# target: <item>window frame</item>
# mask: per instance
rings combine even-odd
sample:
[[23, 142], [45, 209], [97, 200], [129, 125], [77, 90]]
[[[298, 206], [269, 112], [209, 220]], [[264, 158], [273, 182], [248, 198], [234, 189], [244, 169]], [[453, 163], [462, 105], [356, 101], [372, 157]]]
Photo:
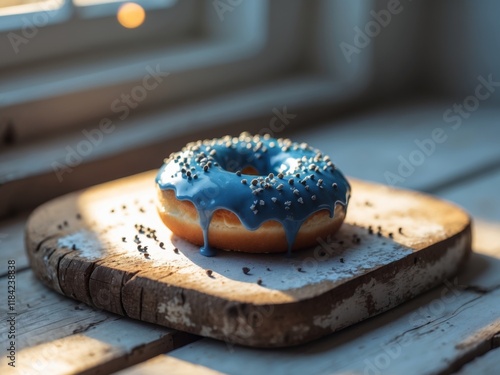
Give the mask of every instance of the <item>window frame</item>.
[[[95, 0], [96, 4], [83, 5], [79, 5], [77, 0], [73, 0], [74, 4], [73, 6], [76, 15], [82, 18], [89, 18], [114, 17], [118, 11], [119, 7], [125, 3], [129, 2], [129, 0], [108, 0], [109, 2], [100, 4], [96, 3], [100, 0]], [[133, 2], [137, 3], [147, 11], [148, 10], [167, 9], [175, 5], [180, 0], [134, 0]]]
[[[2, 17], [0, 25], [0, 69], [9, 70], [42, 63], [49, 64], [60, 58], [70, 59], [78, 57], [93, 50], [106, 49], [111, 48], [116, 50], [123, 49], [126, 42], [128, 48], [134, 48], [150, 40], [157, 44], [171, 43], [171, 39], [162, 42], [155, 36], [159, 33], [178, 35], [182, 37], [196, 34], [196, 25], [199, 20], [199, 7], [195, 6], [196, 0], [156, 0], [166, 2], [160, 7], [160, 3], [144, 5], [145, 9], [157, 9], [148, 14], [146, 21], [140, 28], [130, 30], [120, 26], [116, 19], [116, 10], [122, 3], [108, 4], [112, 7], [103, 6], [104, 12], [98, 16], [88, 17], [96, 11], [97, 5], [80, 8], [76, 8], [67, 0], [60, 9], [46, 10]], [[165, 25], [160, 24], [162, 19], [166, 21]]]
[[[93, 103], [96, 94], [110, 103], [113, 98], [119, 97], [120, 93], [129, 91], [143, 79], [147, 68], [160, 65], [169, 72], [182, 73], [197, 70], [210, 69], [215, 66], [221, 67], [219, 75], [223, 73], [222, 67], [226, 64], [235, 64], [256, 54], [261, 49], [266, 32], [252, 33], [260, 16], [265, 18], [264, 0], [255, 0], [238, 10], [239, 16], [225, 22], [214, 19], [215, 13], [210, 14], [202, 20], [197, 20], [199, 30], [188, 29], [183, 35], [176, 35], [176, 40], [154, 41], [138, 54], [133, 52], [115, 51], [104, 53], [100, 61], [90, 63], [81, 59], [80, 55], [70, 56], [62, 64], [55, 61], [42, 62], [33, 69], [33, 64], [28, 63], [12, 69], [5, 69], [0, 72], [0, 104], [4, 121], [8, 120], [15, 123], [22, 141], [35, 138], [73, 125], [77, 126], [86, 121], [111, 114], [109, 108], [99, 107], [98, 103], [93, 107], [94, 113], [85, 108], [86, 103]], [[73, 104], [73, 112], [69, 114], [63, 113], [56, 119], [42, 108], [67, 108], [67, 100], [72, 94], [75, 100]], [[243, 18], [244, 12], [253, 13], [249, 20], [240, 23], [238, 18]], [[161, 94], [156, 93], [157, 101], [161, 101]], [[183, 4], [195, 2], [183, 0]]]
[[[0, 15], [1, 19], [0, 26], [0, 33], [11, 32], [19, 30], [23, 27], [23, 19], [32, 19], [38, 15], [43, 14], [44, 16], [44, 24], [50, 24], [62, 22], [70, 19], [72, 11], [72, 4], [67, 0], [46, 0], [41, 3], [26, 4], [4, 8], [0, 8]], [[60, 2], [61, 6], [57, 6]], [[47, 19], [45, 22], [45, 16]]]
[[[79, 4], [77, 0], [44, 0], [40, 3], [24, 4], [16, 6], [12, 6], [4, 8], [0, 8], [0, 33], [7, 32], [14, 32], [22, 30], [26, 23], [26, 19], [36, 26], [40, 27], [68, 22], [75, 18], [85, 19], [106, 18], [111, 19], [115, 18], [118, 8], [130, 0], [104, 0], [108, 2], [97, 3], [102, 0], [95, 0], [95, 4]], [[156, 10], [172, 8], [179, 0], [133, 0], [146, 10]], [[36, 19], [37, 16], [42, 19]]]

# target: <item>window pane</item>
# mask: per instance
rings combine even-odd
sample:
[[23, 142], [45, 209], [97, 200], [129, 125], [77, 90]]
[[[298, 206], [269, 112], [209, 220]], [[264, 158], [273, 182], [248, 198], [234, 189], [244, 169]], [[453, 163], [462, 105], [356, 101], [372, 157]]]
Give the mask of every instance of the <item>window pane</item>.
[[29, 4], [38, 3], [42, 3], [46, 1], [47, 0], [3, 0], [0, 4], [0, 8], [4, 8], [9, 7], [22, 5]]
[[77, 6], [85, 6], [99, 4], [118, 2], [123, 2], [123, 0], [73, 0], [74, 4]]
[[83, 18], [91, 18], [115, 15], [122, 4], [127, 3], [135, 3], [147, 10], [168, 8], [173, 5], [177, 0], [73, 0], [73, 4], [75, 5], [78, 15]]
[[73, 0], [73, 3], [77, 6], [88, 6], [104, 4], [121, 3], [130, 2], [134, 2], [146, 6], [166, 6], [171, 5], [176, 1], [172, 0]]
[[[41, 22], [45, 25], [46, 24], [58, 22], [63, 18], [69, 16], [70, 6], [69, 8], [70, 2], [66, 0], [0, 0], [0, 31], [19, 29], [24, 26], [29, 22], [32, 24], [37, 22]], [[38, 17], [35, 21], [34, 17]]]
[[[30, 12], [44, 9], [49, 10], [56, 9], [60, 7], [64, 2], [64, 0], [2, 0], [0, 3], [0, 10], [1, 14], [10, 14], [9, 12], [15, 13], [19, 13], [19, 9], [20, 10], [24, 9], [23, 12]], [[10, 9], [4, 9], [6, 8], [12, 8]]]

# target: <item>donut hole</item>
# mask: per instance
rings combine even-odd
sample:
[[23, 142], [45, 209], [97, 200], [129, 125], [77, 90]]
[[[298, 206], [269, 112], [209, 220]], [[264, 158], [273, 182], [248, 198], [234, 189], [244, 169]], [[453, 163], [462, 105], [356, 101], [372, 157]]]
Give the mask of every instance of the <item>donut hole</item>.
[[246, 175], [259, 175], [266, 176], [270, 173], [278, 174], [278, 170], [282, 165], [282, 159], [275, 160], [275, 153], [270, 151], [263, 155], [247, 149], [242, 150], [238, 149], [226, 149], [224, 152], [220, 151], [212, 156], [222, 169], [228, 172], [234, 173], [239, 172]]
[[[239, 170], [242, 174], [251, 175], [260, 175], [266, 172], [264, 170], [260, 171], [258, 167], [249, 163], [242, 163], [242, 161], [234, 160], [227, 161], [219, 162], [219, 163], [223, 169], [229, 172], [235, 173]], [[261, 169], [266, 169], [265, 167]]]
[[254, 167], [249, 165], [250, 166], [243, 167], [241, 171], [243, 174], [252, 175], [258, 175], [260, 174], [258, 170]]

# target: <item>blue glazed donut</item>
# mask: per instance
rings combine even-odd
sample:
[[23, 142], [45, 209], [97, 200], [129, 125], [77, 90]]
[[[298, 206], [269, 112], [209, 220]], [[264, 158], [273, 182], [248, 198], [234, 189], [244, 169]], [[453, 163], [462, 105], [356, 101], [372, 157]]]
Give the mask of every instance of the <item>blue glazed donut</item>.
[[239, 137], [228, 136], [218, 139], [206, 140], [189, 143], [179, 152], [173, 153], [165, 160], [156, 177], [156, 183], [159, 196], [158, 211], [165, 224], [178, 236], [201, 246], [201, 254], [208, 256], [215, 256], [215, 248], [252, 252], [279, 252], [314, 246], [319, 237], [325, 237], [339, 229], [345, 217], [351, 189], [347, 180], [326, 155], [304, 143], [295, 143], [288, 139], [275, 139], [268, 136], [253, 136], [243, 132]]

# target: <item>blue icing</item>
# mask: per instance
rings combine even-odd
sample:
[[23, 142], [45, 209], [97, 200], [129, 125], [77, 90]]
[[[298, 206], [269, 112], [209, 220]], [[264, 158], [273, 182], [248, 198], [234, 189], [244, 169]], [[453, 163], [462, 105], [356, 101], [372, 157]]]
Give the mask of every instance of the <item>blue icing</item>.
[[[340, 171], [334, 166], [329, 157], [304, 143], [300, 144], [286, 139], [276, 139], [268, 137], [252, 136], [244, 132], [239, 138], [227, 136], [220, 139], [200, 141], [188, 144], [182, 151], [170, 155], [160, 169], [156, 178], [157, 185], [161, 190], [170, 189], [175, 191], [177, 199], [191, 201], [198, 211], [205, 244], [200, 250], [203, 255], [214, 256], [216, 251], [209, 246], [208, 230], [213, 213], [220, 208], [233, 212], [247, 229], [255, 230], [268, 220], [280, 221], [284, 228], [290, 252], [299, 229], [309, 216], [322, 209], [327, 209], [333, 218], [335, 206], [338, 202], [347, 208], [350, 192], [350, 185]], [[261, 175], [253, 175], [241, 173], [245, 167], [253, 167]]]

